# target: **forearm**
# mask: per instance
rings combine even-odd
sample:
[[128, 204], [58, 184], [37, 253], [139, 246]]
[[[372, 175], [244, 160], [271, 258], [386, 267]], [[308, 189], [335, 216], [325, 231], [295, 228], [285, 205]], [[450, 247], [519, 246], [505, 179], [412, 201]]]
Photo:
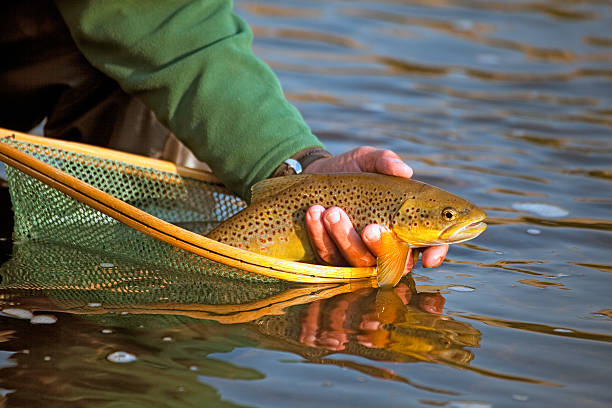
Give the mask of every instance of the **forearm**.
[[231, 12], [232, 2], [221, 0], [195, 1], [97, 0], [81, 1], [57, 0], [57, 4], [79, 48], [94, 66], [117, 81], [125, 91], [141, 98], [172, 131], [202, 160], [207, 162], [227, 186], [245, 197], [252, 183], [267, 177], [288, 157], [304, 148], [322, 145], [312, 134], [299, 113], [284, 97], [279, 83], [273, 72], [251, 53], [252, 34], [248, 26]]

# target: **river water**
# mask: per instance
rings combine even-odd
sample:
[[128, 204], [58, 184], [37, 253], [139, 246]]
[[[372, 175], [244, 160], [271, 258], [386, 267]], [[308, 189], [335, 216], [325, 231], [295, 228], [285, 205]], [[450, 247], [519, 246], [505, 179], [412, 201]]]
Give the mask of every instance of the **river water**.
[[[415, 178], [464, 196], [488, 211], [490, 227], [476, 240], [452, 246], [445, 264], [432, 270], [419, 267], [392, 292], [338, 285], [299, 287], [198, 280], [197, 276], [151, 280], [143, 276], [144, 289], [120, 291], [105, 300], [89, 297], [91, 290], [72, 291], [68, 282], [52, 297], [37, 290], [1, 289], [0, 299], [6, 312], [0, 317], [0, 397], [0, 407], [146, 406], [351, 407], [387, 406], [500, 407], [612, 407], [612, 300], [612, 4], [607, 1], [417, 1], [238, 1], [235, 10], [250, 23], [255, 34], [254, 51], [275, 69], [287, 95], [331, 152], [339, 153], [364, 144], [396, 150], [415, 170]], [[22, 247], [4, 273], [56, 270], [59, 260], [83, 258], [65, 249]], [[92, 253], [87, 257], [101, 268], [89, 270], [75, 261], [67, 267], [95, 275], [119, 266], [127, 276], [141, 270], [139, 264], [108, 265], [108, 258]], [[175, 279], [172, 289], [162, 283]]]

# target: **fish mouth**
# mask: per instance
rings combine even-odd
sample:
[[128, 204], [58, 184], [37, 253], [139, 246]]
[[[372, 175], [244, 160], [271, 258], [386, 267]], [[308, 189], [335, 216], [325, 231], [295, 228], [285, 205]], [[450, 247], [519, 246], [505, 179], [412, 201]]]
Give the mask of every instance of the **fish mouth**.
[[457, 243], [469, 240], [476, 237], [482, 233], [487, 228], [487, 224], [482, 221], [478, 221], [462, 227], [457, 230], [448, 237], [449, 242]]
[[487, 227], [487, 223], [483, 222], [484, 216], [483, 218], [472, 223], [461, 226], [451, 226], [446, 229], [440, 234], [440, 238], [443, 242], [450, 243], [457, 243], [466, 241], [474, 238], [481, 234]]

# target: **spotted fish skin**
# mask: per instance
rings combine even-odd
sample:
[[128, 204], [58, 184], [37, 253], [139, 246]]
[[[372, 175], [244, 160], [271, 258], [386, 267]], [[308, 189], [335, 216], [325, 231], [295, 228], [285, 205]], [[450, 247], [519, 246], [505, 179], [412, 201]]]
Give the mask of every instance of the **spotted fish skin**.
[[[421, 182], [392, 176], [368, 173], [335, 173], [331, 174], [306, 174], [264, 180], [253, 187], [252, 204], [215, 228], [207, 236], [212, 239], [246, 250], [287, 260], [310, 262], [316, 261], [305, 227], [305, 215], [308, 208], [317, 204], [326, 208], [337, 206], [343, 208], [359, 233], [366, 225], [375, 223], [385, 226], [392, 231], [388, 238], [389, 257], [378, 258], [379, 269], [384, 271], [381, 281], [397, 281], [402, 274], [395, 269], [403, 267], [408, 248], [454, 242], [451, 238], [440, 239], [441, 234], [451, 227], [457, 229], [484, 218], [485, 214], [471, 203], [452, 194]], [[456, 218], [453, 222], [443, 216], [444, 210], [451, 207]], [[395, 268], [388, 278], [384, 269]]]
[[[251, 205], [215, 228], [207, 236], [212, 239], [240, 248], [263, 254], [294, 261], [314, 262], [315, 258], [304, 225], [306, 212], [309, 207], [318, 204], [326, 208], [336, 206], [344, 209], [358, 231], [369, 224], [374, 223], [390, 226], [393, 217], [410, 192], [406, 190], [406, 184], [397, 182], [381, 175], [365, 173], [340, 173], [325, 175], [300, 175], [267, 180], [263, 182], [287, 179], [287, 183], [261, 198], [254, 193]], [[426, 185], [409, 181], [410, 190], [416, 193]]]

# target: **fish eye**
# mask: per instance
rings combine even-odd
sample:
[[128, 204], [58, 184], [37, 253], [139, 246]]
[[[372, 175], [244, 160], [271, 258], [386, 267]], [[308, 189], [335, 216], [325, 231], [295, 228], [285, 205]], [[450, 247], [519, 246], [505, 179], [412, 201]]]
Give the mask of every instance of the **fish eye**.
[[452, 208], [446, 208], [442, 211], [442, 215], [443, 217], [446, 221], [450, 221], [456, 218], [457, 214], [457, 212]]

